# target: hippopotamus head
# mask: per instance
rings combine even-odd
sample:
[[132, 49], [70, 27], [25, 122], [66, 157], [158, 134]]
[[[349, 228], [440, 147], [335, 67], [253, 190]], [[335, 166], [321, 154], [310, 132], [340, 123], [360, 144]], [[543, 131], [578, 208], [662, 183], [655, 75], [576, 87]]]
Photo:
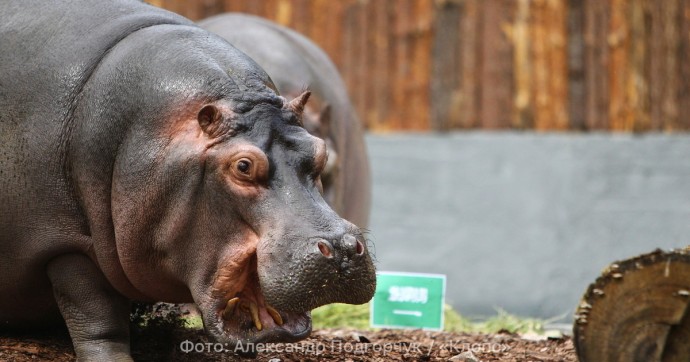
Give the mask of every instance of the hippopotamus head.
[[[283, 100], [272, 105], [258, 105], [240, 117], [229, 102], [221, 101], [205, 105], [199, 111], [197, 120], [203, 132], [221, 141], [207, 150], [206, 171], [210, 177], [208, 205], [214, 205], [208, 212], [216, 216], [215, 225], [233, 226], [212, 238], [224, 241], [211, 284], [205, 283], [204, 299], [198, 300], [208, 327], [217, 336], [231, 335], [254, 341], [299, 339], [310, 331], [309, 310], [330, 302], [363, 303], [370, 299], [374, 291], [375, 280], [374, 271], [363, 234], [356, 226], [344, 220], [331, 210], [322, 197], [320, 175], [328, 163], [327, 142], [309, 134], [302, 126], [302, 115], [309, 91], [289, 102]], [[221, 236], [231, 234], [230, 230], [238, 236], [231, 242]]]
[[[99, 118], [104, 106], [121, 105], [102, 117], [125, 119], [130, 128], [118, 145], [112, 179], [112, 214], [117, 255], [127, 280], [145, 299], [182, 302], [192, 299], [201, 311], [206, 329], [221, 342], [295, 341], [306, 337], [311, 330], [310, 309], [334, 302], [359, 304], [367, 302], [375, 291], [375, 271], [365, 237], [356, 226], [338, 216], [322, 198], [320, 174], [329, 161], [325, 142], [304, 130], [302, 119], [309, 91], [290, 101], [278, 95], [271, 81], [256, 63], [221, 39], [190, 27], [178, 31], [161, 26], [140, 30], [112, 50], [90, 82], [119, 79], [112, 87], [88, 90], [96, 107], [82, 111]], [[117, 278], [108, 275], [115, 285]]]

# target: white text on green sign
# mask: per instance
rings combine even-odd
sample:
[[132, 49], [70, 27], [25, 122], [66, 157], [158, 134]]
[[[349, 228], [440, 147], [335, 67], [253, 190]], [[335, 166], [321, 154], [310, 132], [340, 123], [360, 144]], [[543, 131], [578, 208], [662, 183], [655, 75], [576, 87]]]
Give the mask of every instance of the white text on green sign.
[[412, 273], [388, 272], [378, 272], [376, 293], [371, 304], [371, 326], [379, 328], [420, 328], [440, 331], [443, 327], [443, 310], [445, 291], [445, 275]]

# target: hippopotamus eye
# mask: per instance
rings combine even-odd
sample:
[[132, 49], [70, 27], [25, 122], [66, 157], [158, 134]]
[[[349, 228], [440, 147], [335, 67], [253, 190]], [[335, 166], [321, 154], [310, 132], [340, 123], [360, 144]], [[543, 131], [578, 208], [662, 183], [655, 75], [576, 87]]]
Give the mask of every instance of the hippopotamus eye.
[[248, 144], [241, 144], [233, 147], [230, 151], [229, 158], [225, 164], [224, 172], [231, 184], [240, 187], [249, 187], [266, 186], [269, 175], [269, 161], [266, 154], [256, 146]]
[[251, 173], [251, 167], [252, 163], [251, 160], [247, 159], [242, 159], [236, 162], [236, 169], [243, 174], [248, 175]]

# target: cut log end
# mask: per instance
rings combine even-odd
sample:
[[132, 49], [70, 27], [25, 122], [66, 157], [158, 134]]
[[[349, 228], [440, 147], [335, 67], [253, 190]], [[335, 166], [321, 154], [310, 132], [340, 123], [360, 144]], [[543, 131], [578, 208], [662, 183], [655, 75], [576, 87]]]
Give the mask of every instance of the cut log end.
[[660, 250], [611, 264], [594, 283], [590, 285], [577, 308], [575, 315], [574, 330], [574, 339], [578, 356], [581, 362], [658, 361], [690, 361], [690, 315], [687, 311], [690, 300], [690, 249], [684, 249], [666, 252]]

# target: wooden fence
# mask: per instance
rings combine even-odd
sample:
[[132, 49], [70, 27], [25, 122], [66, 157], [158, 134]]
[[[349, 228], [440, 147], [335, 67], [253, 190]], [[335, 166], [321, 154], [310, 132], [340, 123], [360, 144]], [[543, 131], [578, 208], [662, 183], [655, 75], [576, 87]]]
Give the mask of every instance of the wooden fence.
[[690, 130], [690, 0], [197, 0], [152, 0], [153, 4], [164, 7], [196, 20], [225, 11], [244, 12], [262, 16], [300, 31], [315, 41], [329, 54], [342, 73], [354, 104], [370, 130], [438, 130], [479, 128], [494, 129], [657, 131]]

